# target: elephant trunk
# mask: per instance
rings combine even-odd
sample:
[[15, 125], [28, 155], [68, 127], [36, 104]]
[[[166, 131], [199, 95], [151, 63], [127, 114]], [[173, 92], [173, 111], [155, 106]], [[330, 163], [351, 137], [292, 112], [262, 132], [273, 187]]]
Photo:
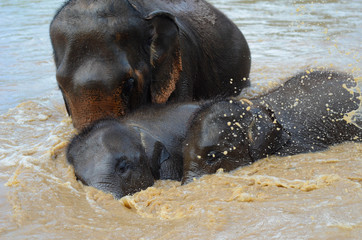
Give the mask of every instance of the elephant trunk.
[[81, 129], [98, 120], [105, 118], [118, 118], [126, 114], [126, 107], [122, 103], [121, 93], [120, 89], [115, 89], [112, 94], [108, 94], [100, 89], [85, 89], [77, 96], [69, 96], [68, 97], [66, 93], [64, 97], [68, 105], [69, 113], [72, 117], [74, 128]]

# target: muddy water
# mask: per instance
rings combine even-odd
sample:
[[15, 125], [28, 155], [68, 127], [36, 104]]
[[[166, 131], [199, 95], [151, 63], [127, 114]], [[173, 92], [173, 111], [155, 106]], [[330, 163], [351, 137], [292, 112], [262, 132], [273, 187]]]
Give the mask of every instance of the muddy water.
[[[43, 0], [35, 4], [28, 1], [5, 1], [0, 2], [0, 16], [4, 19], [0, 33], [0, 93], [2, 114], [0, 120], [0, 239], [272, 239], [359, 239], [362, 233], [362, 143], [346, 143], [332, 147], [324, 152], [286, 157], [270, 157], [245, 168], [229, 173], [222, 172], [202, 178], [184, 186], [174, 181], [158, 181], [153, 187], [117, 201], [110, 196], [90, 187], [86, 187], [75, 180], [72, 168], [66, 163], [64, 152], [69, 139], [76, 133], [66, 115], [59, 93], [55, 89], [54, 69], [50, 68], [51, 52], [47, 36], [47, 26], [59, 1]], [[234, 20], [243, 31], [250, 44], [253, 59], [252, 74], [253, 86], [245, 95], [254, 95], [273, 87], [299, 70], [320, 67], [328, 67], [349, 72], [361, 83], [360, 57], [361, 47], [362, 3], [358, 1], [327, 0], [323, 1], [256, 1], [212, 0], [214, 4]], [[3, 17], [12, 14], [14, 21]], [[14, 103], [20, 104], [13, 109]], [[15, 58], [7, 56], [25, 56]]]

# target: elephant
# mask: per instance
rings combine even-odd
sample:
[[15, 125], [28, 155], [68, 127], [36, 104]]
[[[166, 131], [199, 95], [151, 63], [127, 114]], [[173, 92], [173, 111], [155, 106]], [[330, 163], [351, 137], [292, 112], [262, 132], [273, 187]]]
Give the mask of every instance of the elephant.
[[361, 93], [352, 76], [345, 73], [325, 70], [303, 72], [296, 75], [277, 88], [261, 96], [249, 99], [236, 99], [222, 100], [212, 104], [206, 104], [195, 114], [189, 128], [183, 149], [184, 171], [181, 183], [185, 184], [203, 175], [215, 173], [219, 168], [228, 171], [250, 164], [261, 158], [273, 155], [284, 156], [324, 150], [331, 145], [347, 141], [362, 141], [362, 124], [357, 121], [347, 121], [350, 113], [361, 107]]
[[72, 117], [74, 127], [79, 130], [102, 118], [119, 118], [144, 105], [161, 104], [172, 102], [186, 102], [211, 98], [217, 95], [224, 96], [237, 96], [241, 90], [249, 85], [249, 75], [251, 63], [250, 51], [247, 41], [236, 25], [221, 12], [204, 0], [99, 0], [95, 1], [81, 0], [68, 0], [56, 13], [50, 25], [50, 36], [53, 49], [57, 83], [62, 94], [68, 114]]
[[182, 142], [185, 137], [189, 119], [200, 108], [199, 103], [177, 103], [164, 106], [153, 105], [144, 109], [142, 108], [119, 119], [102, 119], [85, 128], [73, 138], [68, 146], [66, 155], [69, 163], [73, 166], [76, 177], [84, 184], [112, 194], [117, 199], [141, 190], [153, 185], [155, 180], [162, 179], [181, 180], [182, 174]]

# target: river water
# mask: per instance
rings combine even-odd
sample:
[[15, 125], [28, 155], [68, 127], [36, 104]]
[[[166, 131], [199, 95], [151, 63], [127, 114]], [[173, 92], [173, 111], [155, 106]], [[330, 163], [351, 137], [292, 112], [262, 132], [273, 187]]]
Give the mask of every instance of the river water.
[[[55, 72], [48, 32], [49, 22], [62, 1], [52, 0], [1, 0], [0, 5], [0, 227], [0, 239], [273, 239], [360, 239], [362, 232], [362, 143], [346, 143], [332, 147], [324, 152], [298, 155], [290, 157], [271, 157], [230, 173], [219, 172], [184, 186], [174, 181], [158, 181], [153, 187], [117, 201], [110, 196], [76, 181], [73, 170], [66, 162], [64, 152], [69, 139], [76, 133], [65, 111], [60, 94], [56, 87]], [[284, 0], [211, 0], [213, 4], [223, 11], [240, 27], [249, 43], [252, 54], [252, 87], [244, 94], [253, 96], [274, 87], [297, 72], [307, 69], [323, 67], [349, 72], [361, 83], [362, 2], [358, 0]]]

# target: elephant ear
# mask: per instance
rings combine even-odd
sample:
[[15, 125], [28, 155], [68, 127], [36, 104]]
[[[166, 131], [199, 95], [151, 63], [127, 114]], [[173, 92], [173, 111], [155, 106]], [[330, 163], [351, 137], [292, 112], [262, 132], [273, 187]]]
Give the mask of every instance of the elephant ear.
[[148, 164], [155, 179], [160, 179], [161, 176], [162, 178], [162, 173], [161, 169], [164, 162], [170, 158], [170, 155], [165, 146], [157, 139], [153, 136], [149, 132], [138, 126], [132, 126], [140, 133], [140, 137], [141, 143], [145, 151], [146, 156], [147, 158]]
[[179, 80], [182, 69], [182, 63], [179, 38], [179, 29], [174, 16], [169, 13], [161, 11], [155, 11], [147, 16], [146, 19], [150, 21], [153, 27], [153, 35], [150, 50], [150, 61], [152, 68], [151, 96], [153, 103], [165, 103], [174, 91]]
[[272, 111], [268, 109], [261, 107], [251, 109], [254, 118], [248, 128], [247, 133], [249, 141], [249, 153], [253, 160], [257, 160], [267, 156], [273, 154], [279, 150], [283, 145], [285, 145], [290, 138], [289, 134], [283, 129], [279, 122], [275, 119]]
[[166, 147], [160, 142], [158, 141], [154, 143], [152, 157], [152, 162], [158, 166], [158, 178], [161, 179], [167, 179], [167, 175], [169, 171], [168, 161], [166, 161], [170, 159], [170, 154], [167, 150]]
[[141, 142], [145, 150], [146, 155], [148, 160], [148, 164], [155, 179], [166, 179], [181, 180], [182, 174], [182, 164], [178, 164], [179, 162], [174, 159], [171, 155], [164, 144], [149, 133], [145, 130], [137, 126], [133, 126], [140, 132]]

